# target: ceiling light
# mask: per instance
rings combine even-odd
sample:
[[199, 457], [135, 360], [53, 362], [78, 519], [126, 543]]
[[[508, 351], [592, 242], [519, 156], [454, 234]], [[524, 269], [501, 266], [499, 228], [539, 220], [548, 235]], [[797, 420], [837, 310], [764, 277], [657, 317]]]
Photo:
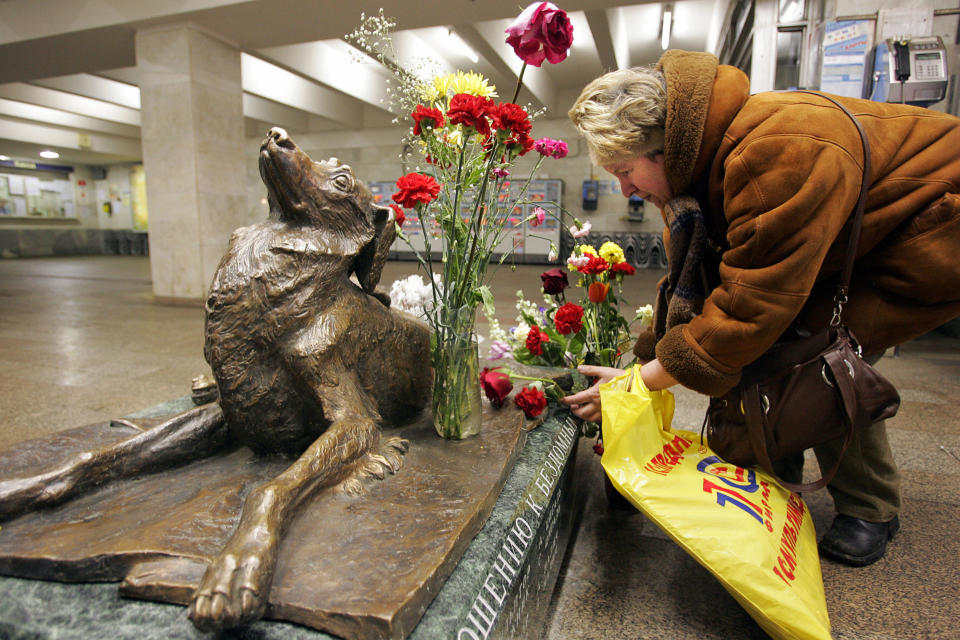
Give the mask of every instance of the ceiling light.
[[672, 12], [669, 8], [663, 12], [661, 27], [661, 46], [663, 50], [667, 49], [669, 45], [671, 28], [672, 26]]
[[448, 32], [448, 37], [451, 44], [461, 52], [461, 54], [468, 58], [475, 64], [479, 62], [479, 56], [462, 38], [451, 29]]
[[54, 159], [59, 158], [59, 153], [51, 150], [45, 150], [38, 153], [41, 157], [49, 159]]

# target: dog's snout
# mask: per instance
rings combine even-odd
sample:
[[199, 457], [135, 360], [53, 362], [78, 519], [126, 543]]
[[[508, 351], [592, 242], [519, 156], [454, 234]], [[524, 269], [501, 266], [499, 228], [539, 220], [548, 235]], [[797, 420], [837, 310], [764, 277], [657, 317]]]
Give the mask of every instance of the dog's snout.
[[268, 132], [263, 144], [265, 145], [272, 142], [278, 146], [286, 148], [293, 148], [293, 142], [286, 130], [280, 127], [272, 127]]

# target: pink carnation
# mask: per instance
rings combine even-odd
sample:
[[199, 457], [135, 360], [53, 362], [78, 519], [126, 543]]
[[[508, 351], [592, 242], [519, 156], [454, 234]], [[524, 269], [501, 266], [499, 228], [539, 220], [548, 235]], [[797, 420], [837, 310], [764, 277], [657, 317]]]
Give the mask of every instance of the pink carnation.
[[543, 156], [547, 156], [559, 159], [566, 157], [569, 151], [568, 146], [564, 141], [547, 138], [541, 138], [534, 142], [534, 149]]
[[530, 221], [530, 227], [536, 227], [540, 226], [544, 222], [546, 215], [546, 211], [539, 207], [535, 207], [532, 213], [532, 218]]

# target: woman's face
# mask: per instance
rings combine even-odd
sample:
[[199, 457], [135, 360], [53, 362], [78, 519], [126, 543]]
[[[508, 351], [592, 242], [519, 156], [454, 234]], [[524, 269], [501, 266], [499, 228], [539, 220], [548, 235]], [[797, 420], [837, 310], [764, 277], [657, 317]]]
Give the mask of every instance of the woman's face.
[[636, 195], [662, 209], [667, 202], [672, 198], [672, 192], [666, 179], [663, 154], [658, 154], [652, 158], [642, 156], [620, 161], [607, 165], [603, 165], [604, 169], [619, 180], [622, 193], [627, 199], [632, 195]]

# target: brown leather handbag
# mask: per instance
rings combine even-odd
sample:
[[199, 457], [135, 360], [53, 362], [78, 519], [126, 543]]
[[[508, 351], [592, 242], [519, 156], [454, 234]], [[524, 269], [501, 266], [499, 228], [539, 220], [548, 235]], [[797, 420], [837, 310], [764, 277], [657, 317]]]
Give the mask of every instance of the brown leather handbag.
[[[843, 306], [848, 302], [848, 290], [861, 231], [870, 171], [870, 149], [864, 130], [855, 117], [840, 103], [823, 94], [807, 92], [829, 100], [841, 108], [857, 126], [864, 148], [864, 176], [855, 212], [844, 266], [836, 292], [830, 327], [812, 334], [790, 330], [756, 361], [745, 368], [740, 383], [723, 397], [711, 399], [705, 422], [709, 447], [727, 462], [746, 467], [758, 465], [771, 474], [785, 487], [793, 491], [812, 491], [823, 487], [833, 478], [856, 430], [896, 415], [900, 401], [896, 388], [862, 358], [862, 351], [853, 334], [842, 323]], [[773, 461], [799, 453], [808, 448], [844, 437], [841, 453], [835, 465], [815, 482], [800, 485], [783, 481], [773, 470]]]

